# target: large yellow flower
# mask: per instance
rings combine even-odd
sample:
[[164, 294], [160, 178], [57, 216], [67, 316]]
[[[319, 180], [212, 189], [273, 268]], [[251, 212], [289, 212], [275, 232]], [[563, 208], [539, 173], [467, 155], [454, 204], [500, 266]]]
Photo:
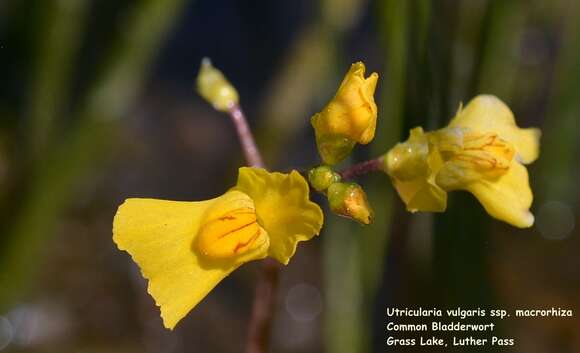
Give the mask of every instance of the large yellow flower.
[[447, 191], [458, 190], [467, 190], [475, 196], [490, 215], [518, 227], [530, 227], [535, 219], [529, 210], [533, 197], [529, 184], [528, 174], [524, 164], [532, 163], [538, 157], [540, 130], [534, 128], [522, 129], [517, 126], [512, 111], [500, 100], [496, 96], [480, 95], [473, 99], [464, 109], [460, 108], [455, 117], [446, 128], [426, 133], [419, 127], [412, 130], [409, 138], [406, 142], [398, 144], [388, 152], [385, 158], [385, 169], [392, 178], [397, 191], [411, 212], [420, 211], [442, 212], [446, 209]]
[[223, 195], [210, 200], [197, 202], [185, 202], [150, 199], [128, 199], [120, 206], [114, 219], [113, 230], [113, 239], [119, 248], [128, 252], [139, 266], [144, 277], [149, 280], [148, 291], [160, 308], [164, 325], [170, 330], [217, 285], [220, 281], [245, 262], [271, 256], [285, 265], [293, 255], [298, 242], [310, 239], [320, 231], [323, 221], [322, 211], [316, 204], [310, 201], [308, 184], [298, 172], [293, 171], [289, 174], [269, 173], [261, 168], [240, 168], [237, 185]]
[[343, 80], [334, 98], [325, 106], [321, 112], [314, 115], [310, 121], [314, 129], [319, 153], [326, 164], [335, 164], [346, 158], [356, 143], [367, 144], [374, 138], [377, 116], [377, 107], [374, 100], [374, 94], [378, 79], [378, 73], [372, 73], [368, 78], [364, 78], [365, 66], [361, 61], [353, 64]]

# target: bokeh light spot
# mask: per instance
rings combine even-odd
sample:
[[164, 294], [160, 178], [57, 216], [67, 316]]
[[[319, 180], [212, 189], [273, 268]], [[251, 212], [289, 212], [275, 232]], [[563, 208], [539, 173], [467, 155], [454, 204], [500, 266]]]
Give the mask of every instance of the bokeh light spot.
[[317, 318], [322, 310], [322, 300], [320, 292], [316, 287], [305, 283], [300, 283], [291, 288], [286, 295], [285, 304], [286, 309], [289, 314], [295, 321], [302, 322], [308, 322]]
[[10, 322], [6, 317], [0, 316], [0, 351], [7, 347], [11, 342], [13, 337], [13, 328]]

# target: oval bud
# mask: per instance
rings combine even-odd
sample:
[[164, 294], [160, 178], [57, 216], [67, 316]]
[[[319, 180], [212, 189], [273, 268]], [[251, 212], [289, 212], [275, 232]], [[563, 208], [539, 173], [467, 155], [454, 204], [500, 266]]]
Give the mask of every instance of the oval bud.
[[327, 193], [330, 207], [333, 212], [341, 216], [349, 218], [363, 224], [371, 224], [373, 217], [373, 211], [368, 201], [367, 196], [361, 186], [355, 183], [334, 183], [328, 188]]
[[308, 178], [311, 185], [314, 189], [320, 192], [324, 191], [332, 184], [340, 181], [341, 179], [340, 175], [332, 170], [329, 166], [324, 165], [311, 169], [308, 174]]
[[213, 66], [208, 58], [204, 58], [202, 61], [200, 70], [197, 79], [197, 87], [199, 94], [217, 110], [224, 112], [238, 103], [239, 99], [237, 91], [225, 77], [222, 72], [214, 67]]

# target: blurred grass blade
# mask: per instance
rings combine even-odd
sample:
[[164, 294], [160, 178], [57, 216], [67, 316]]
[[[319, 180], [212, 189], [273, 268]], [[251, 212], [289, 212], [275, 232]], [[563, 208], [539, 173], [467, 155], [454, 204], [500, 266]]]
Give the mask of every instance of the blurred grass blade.
[[33, 154], [38, 154], [46, 147], [54, 131], [54, 125], [59, 114], [63, 114], [63, 105], [67, 98], [68, 87], [76, 53], [79, 48], [82, 29], [89, 2], [85, 0], [78, 1], [70, 0], [53, 0], [47, 2], [47, 18], [42, 27], [47, 30], [39, 32], [36, 41], [38, 47], [34, 56], [37, 61], [31, 90], [30, 105], [29, 133], [27, 134]]
[[[319, 93], [324, 90], [323, 83], [328, 82], [334, 67], [333, 53], [335, 52], [333, 37], [321, 25], [313, 25], [304, 30], [294, 42], [279, 72], [269, 85], [260, 114], [260, 125], [258, 129], [258, 140], [266, 160], [272, 161], [281, 154], [281, 149], [288, 144], [291, 139], [305, 127], [309, 125], [309, 115], [312, 105]], [[271, 138], [273, 130], [276, 132], [276, 139]]]
[[357, 228], [361, 227], [348, 220], [340, 219], [330, 212], [326, 218], [325, 233], [322, 240], [324, 249], [323, 258], [323, 266], [325, 293], [324, 339], [326, 352], [342, 353], [361, 352], [368, 352], [367, 341], [368, 332], [367, 327], [366, 316], [362, 313], [364, 295], [360, 277], [361, 265], [360, 239]]
[[127, 19], [127, 24], [119, 39], [117, 44], [109, 54], [107, 64], [88, 96], [86, 108], [83, 114], [84, 118], [93, 118], [106, 120], [113, 119], [118, 119], [124, 116], [132, 105], [136, 96], [139, 92], [147, 71], [169, 30], [179, 17], [186, 3], [186, 0], [141, 0], [136, 6], [134, 10]]
[[[458, 5], [457, 27], [456, 36], [453, 43], [452, 54], [454, 63], [449, 83], [451, 92], [450, 95], [451, 112], [454, 113], [460, 102], [466, 103], [473, 95], [477, 94], [479, 75], [476, 73], [483, 60], [480, 55], [487, 33], [484, 21], [488, 21], [488, 7], [486, 2], [460, 2]], [[444, 120], [441, 125], [448, 120]]]
[[482, 24], [483, 33], [481, 43], [483, 47], [477, 58], [482, 61], [474, 68], [475, 77], [473, 86], [477, 91], [471, 92], [473, 96], [482, 93], [493, 94], [508, 102], [513, 93], [517, 72], [520, 45], [526, 13], [524, 3], [520, 1], [513, 1], [491, 0], [487, 12], [487, 18]]
[[79, 122], [67, 137], [63, 138], [35, 172], [35, 178], [24, 199], [19, 213], [5, 234], [6, 242], [0, 253], [0, 307], [6, 307], [23, 288], [41, 259], [41, 251], [53, 234], [58, 221], [58, 217], [71, 200], [80, 180], [89, 172], [102, 164], [114, 138], [114, 121], [125, 115], [133, 104], [149, 65], [162, 40], [180, 13], [185, 2], [181, 0], [148, 0], [137, 3], [132, 15], [127, 21], [126, 27], [102, 74], [89, 93], [85, 106], [78, 115]]
[[[373, 224], [364, 228], [357, 225], [341, 226], [344, 221], [334, 219], [329, 217], [324, 242], [324, 268], [327, 297], [327, 309], [325, 319], [325, 333], [326, 351], [331, 352], [371, 352], [372, 329], [374, 301], [383, 271], [391, 218], [393, 194], [385, 175], [377, 175], [365, 180], [364, 187], [375, 210], [376, 217]], [[379, 85], [381, 92], [377, 133], [370, 150], [374, 156], [382, 154], [399, 139], [400, 135], [405, 98], [405, 78], [408, 31], [408, 11], [407, 2], [393, 1], [386, 1], [379, 7], [382, 37], [387, 55], [386, 69]]]
[[542, 174], [541, 187], [537, 188], [542, 200], [557, 200], [571, 204], [576, 203], [576, 195], [574, 191], [577, 184], [574, 179], [578, 174], [578, 151], [579, 147], [578, 138], [578, 118], [580, 114], [580, 27], [578, 20], [580, 13], [580, 5], [576, 2], [570, 2], [566, 19], [562, 43], [568, 43], [562, 47], [559, 59], [556, 64], [557, 67], [555, 89], [551, 97], [547, 123], [543, 131], [543, 136], [541, 140], [541, 151], [539, 165], [536, 169]]
[[[375, 138], [371, 146], [371, 156], [379, 156], [386, 152], [400, 140], [405, 112], [407, 69], [409, 45], [409, 17], [410, 11], [408, 2], [392, 1], [385, 1], [379, 9], [383, 47], [386, 51], [386, 63], [385, 70], [380, 83], [380, 107], [378, 126]], [[391, 226], [394, 197], [393, 189], [386, 175], [371, 175], [364, 184], [371, 203], [375, 211], [375, 219], [372, 225], [363, 229], [361, 233], [362, 269], [361, 273], [366, 296], [366, 312], [371, 314], [376, 294], [384, 269]], [[417, 8], [420, 19], [416, 30], [418, 45], [423, 47], [425, 39], [426, 26], [429, 16], [429, 6], [425, 0], [414, 4]], [[366, 322], [370, 324], [372, 320], [368, 317]]]
[[[379, 9], [381, 28], [381, 38], [386, 51], [386, 68], [380, 84], [381, 96], [381, 110], [382, 124], [378, 127], [376, 139], [374, 145], [380, 148], [389, 149], [391, 144], [397, 142], [401, 134], [404, 112], [406, 91], [406, 65], [408, 58], [408, 42], [409, 38], [408, 23], [408, 1], [386, 0]], [[386, 143], [386, 146], [379, 146]]]
[[[281, 148], [289, 143], [305, 126], [309, 126], [312, 104], [322, 97], [320, 92], [334, 92], [335, 86], [329, 88], [328, 83], [333, 82], [332, 77], [338, 66], [345, 70], [350, 63], [337, 62], [337, 50], [344, 35], [356, 25], [368, 1], [364, 0], [319, 0], [320, 14], [320, 19], [303, 30], [291, 46], [279, 72], [269, 85], [260, 114], [261, 124], [257, 130], [259, 143], [262, 148], [266, 160], [273, 161], [281, 154]], [[276, 131], [276, 139], [270, 139], [272, 131]]]
[[[443, 305], [493, 306], [494, 294], [487, 281], [487, 265], [486, 261], [489, 231], [491, 223], [491, 219], [474, 197], [466, 193], [451, 192], [449, 196], [448, 207], [446, 212], [436, 217], [434, 246], [435, 250], [435, 276], [438, 280], [437, 286], [441, 288], [438, 299]], [[476, 48], [471, 73], [471, 92], [463, 92], [469, 97], [481, 93], [496, 94], [509, 103], [512, 95], [517, 72], [517, 56], [522, 29], [525, 18], [523, 3], [518, 1], [510, 2], [490, 1], [485, 10], [485, 17], [478, 23], [481, 41], [480, 46]], [[470, 11], [469, 7], [461, 7], [461, 12]], [[462, 25], [471, 27], [473, 25], [463, 21]], [[465, 31], [464, 27], [458, 27], [456, 31]], [[447, 120], [451, 119], [453, 112], [449, 112]], [[500, 351], [492, 347], [489, 351]], [[455, 58], [458, 62], [462, 58]], [[459, 17], [464, 15], [460, 12]]]

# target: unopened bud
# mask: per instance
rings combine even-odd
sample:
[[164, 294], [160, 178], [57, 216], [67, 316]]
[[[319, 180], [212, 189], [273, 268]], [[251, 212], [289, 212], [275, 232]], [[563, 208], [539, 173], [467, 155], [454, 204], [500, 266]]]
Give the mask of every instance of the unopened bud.
[[312, 187], [317, 191], [321, 192], [327, 189], [332, 184], [340, 181], [341, 178], [339, 174], [335, 172], [328, 166], [324, 165], [311, 169], [308, 174], [308, 179]]
[[347, 157], [356, 143], [367, 144], [374, 138], [377, 118], [377, 107], [374, 100], [374, 96], [379, 74], [373, 73], [365, 79], [365, 65], [361, 62], [353, 64], [345, 76], [335, 96], [322, 110], [311, 118], [311, 123], [315, 131], [315, 136], [320, 156], [326, 164], [336, 164]]
[[373, 211], [368, 201], [366, 194], [360, 185], [353, 183], [339, 183], [331, 184], [327, 191], [327, 195], [330, 207], [333, 212], [341, 216], [349, 218], [363, 224], [371, 224], [373, 216]]
[[201, 67], [197, 79], [197, 89], [200, 95], [207, 101], [217, 110], [225, 112], [234, 105], [238, 104], [239, 100], [238, 94], [236, 90], [232, 85], [225, 77], [222, 72], [214, 67], [213, 66], [208, 58], [204, 58], [201, 63]]

